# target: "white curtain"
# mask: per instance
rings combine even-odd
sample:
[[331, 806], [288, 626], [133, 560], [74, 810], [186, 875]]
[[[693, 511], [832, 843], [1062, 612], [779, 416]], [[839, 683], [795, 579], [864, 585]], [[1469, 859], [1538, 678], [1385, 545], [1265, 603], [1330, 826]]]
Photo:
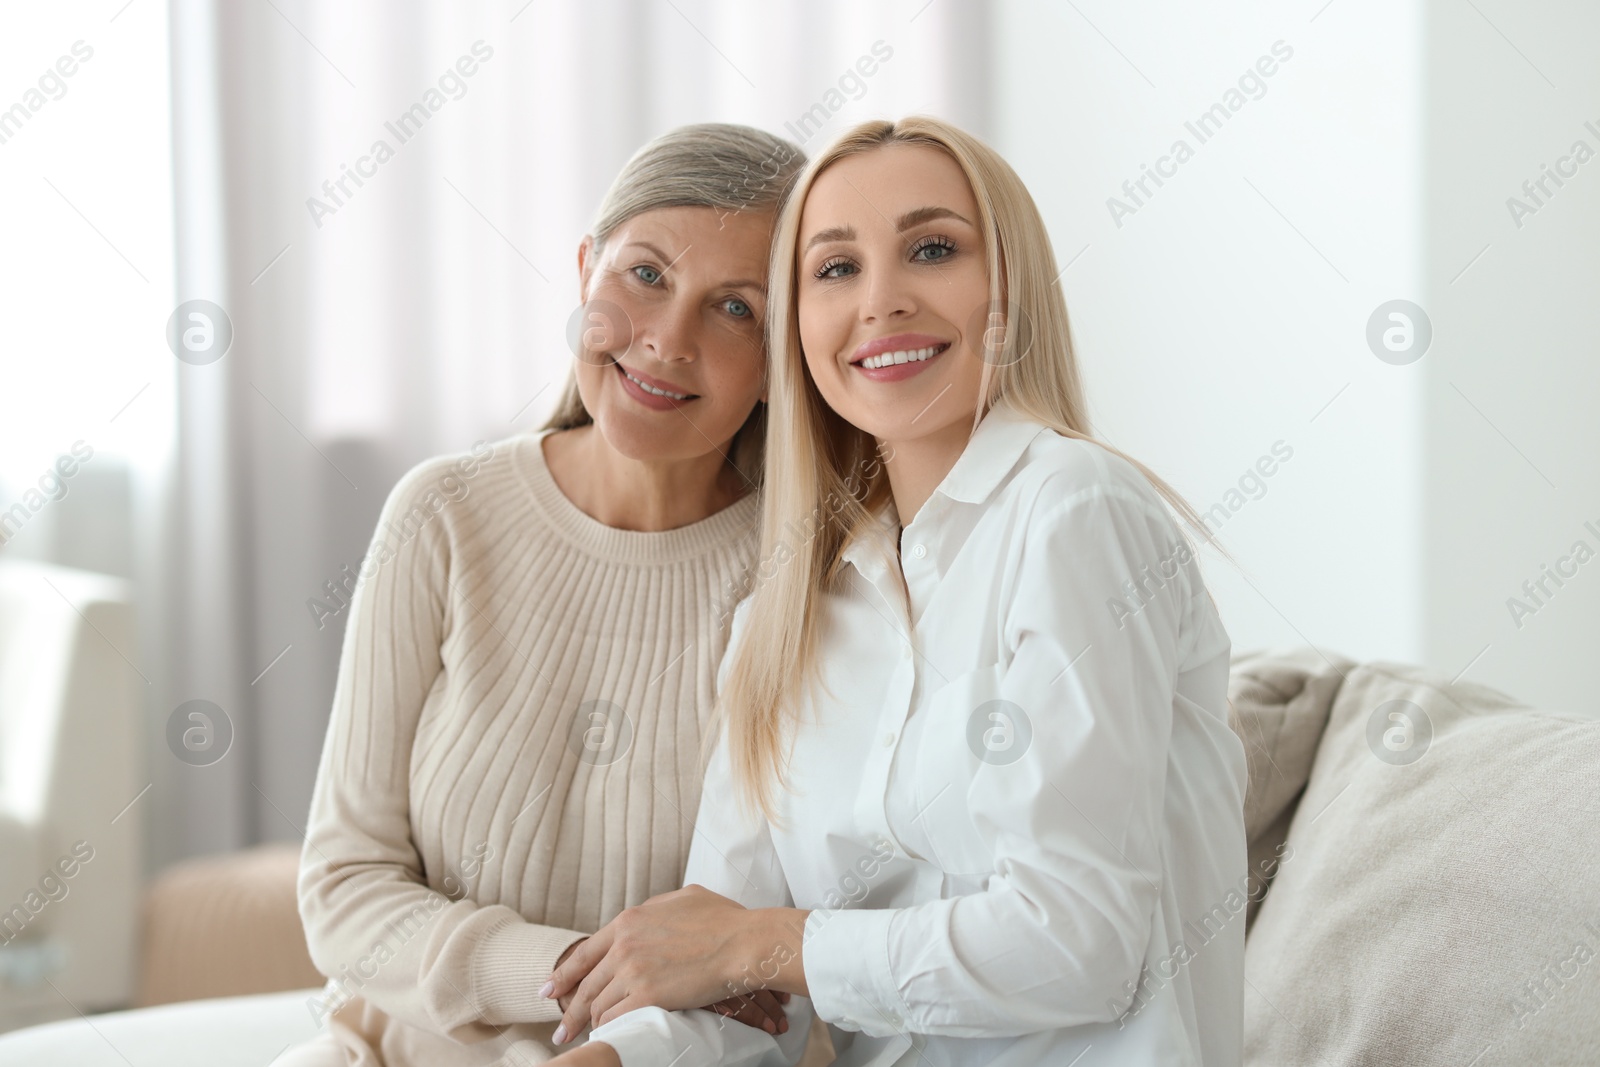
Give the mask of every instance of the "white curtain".
[[205, 769], [177, 765], [155, 740], [154, 861], [300, 835], [329, 708], [345, 612], [319, 621], [307, 604], [358, 564], [386, 492], [404, 469], [426, 456], [533, 429], [553, 404], [568, 368], [564, 326], [576, 303], [575, 250], [609, 181], [637, 146], [675, 125], [709, 120], [751, 123], [815, 148], [857, 119], [927, 111], [987, 135], [987, 6], [967, 0], [743, 3], [730, 0], [521, 0], [476, 4], [177, 0], [172, 8], [179, 299], [208, 298], [224, 307], [235, 329], [231, 350], [217, 363], [180, 368], [177, 456], [160, 530], [166, 571], [160, 580], [164, 675], [153, 719], [188, 698], [212, 699], [226, 710], [237, 734], [228, 757]]

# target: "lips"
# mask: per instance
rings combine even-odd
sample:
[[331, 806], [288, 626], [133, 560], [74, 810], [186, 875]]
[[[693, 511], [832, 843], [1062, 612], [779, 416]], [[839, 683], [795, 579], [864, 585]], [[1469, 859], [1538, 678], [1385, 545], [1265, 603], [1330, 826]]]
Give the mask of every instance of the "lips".
[[699, 395], [673, 383], [659, 379], [629, 368], [617, 361], [619, 370], [647, 392], [658, 395], [663, 395], [670, 399], [696, 399]]
[[865, 358], [853, 365], [868, 370], [876, 370], [908, 363], [920, 363], [940, 354], [949, 346], [944, 344], [911, 350], [899, 350]]
[[904, 333], [870, 340], [857, 348], [850, 358], [850, 363], [870, 370], [902, 363], [922, 361], [943, 352], [951, 343], [937, 336], [917, 333]]

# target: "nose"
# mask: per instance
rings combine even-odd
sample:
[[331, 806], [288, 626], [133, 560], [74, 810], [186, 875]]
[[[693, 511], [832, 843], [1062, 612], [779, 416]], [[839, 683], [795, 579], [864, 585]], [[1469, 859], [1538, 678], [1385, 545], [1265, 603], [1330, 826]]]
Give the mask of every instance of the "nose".
[[691, 299], [675, 298], [658, 308], [647, 320], [639, 325], [638, 340], [651, 357], [662, 362], [692, 361], [697, 357], [700, 338], [700, 319], [698, 306]]
[[869, 269], [863, 292], [863, 302], [860, 313], [864, 324], [875, 324], [910, 315], [916, 310], [915, 300], [903, 274], [891, 260], [888, 268]]

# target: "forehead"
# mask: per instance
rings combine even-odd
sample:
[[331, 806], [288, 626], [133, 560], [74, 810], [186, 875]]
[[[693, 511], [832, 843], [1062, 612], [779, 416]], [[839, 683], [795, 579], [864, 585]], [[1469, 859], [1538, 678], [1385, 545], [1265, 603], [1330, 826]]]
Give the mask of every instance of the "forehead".
[[607, 240], [608, 259], [633, 254], [639, 242], [651, 245], [674, 262], [673, 273], [719, 276], [765, 277], [774, 219], [772, 212], [676, 206], [652, 209], [630, 217], [616, 228]]
[[966, 177], [954, 159], [939, 147], [917, 144], [889, 144], [847, 156], [830, 165], [816, 179], [808, 192], [801, 217], [801, 239], [822, 228], [847, 223], [860, 227], [876, 224], [892, 230], [894, 220], [909, 211], [927, 207], [946, 207], [975, 222], [978, 216], [976, 201]]

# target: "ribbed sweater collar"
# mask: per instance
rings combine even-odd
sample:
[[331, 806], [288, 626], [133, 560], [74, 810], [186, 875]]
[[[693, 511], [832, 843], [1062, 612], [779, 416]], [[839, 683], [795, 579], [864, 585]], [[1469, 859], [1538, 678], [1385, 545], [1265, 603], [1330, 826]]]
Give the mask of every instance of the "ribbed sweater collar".
[[731, 505], [698, 522], [665, 531], [648, 532], [624, 530], [605, 525], [582, 511], [560, 490], [545, 461], [541, 442], [548, 430], [516, 438], [514, 466], [530, 490], [536, 508], [554, 530], [585, 554], [615, 562], [649, 565], [689, 560], [712, 554], [753, 533], [760, 519], [760, 492], [752, 491]]

